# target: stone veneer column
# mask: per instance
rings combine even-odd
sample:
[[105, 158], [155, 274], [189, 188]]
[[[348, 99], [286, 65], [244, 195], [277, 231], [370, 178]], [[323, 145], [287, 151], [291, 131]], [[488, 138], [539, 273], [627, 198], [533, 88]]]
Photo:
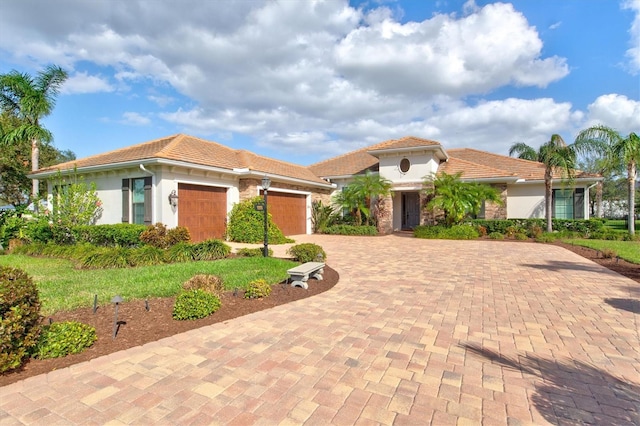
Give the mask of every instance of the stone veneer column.
[[392, 196], [388, 195], [379, 201], [379, 208], [377, 220], [377, 228], [379, 233], [384, 234], [389, 234], [393, 232], [393, 203]]

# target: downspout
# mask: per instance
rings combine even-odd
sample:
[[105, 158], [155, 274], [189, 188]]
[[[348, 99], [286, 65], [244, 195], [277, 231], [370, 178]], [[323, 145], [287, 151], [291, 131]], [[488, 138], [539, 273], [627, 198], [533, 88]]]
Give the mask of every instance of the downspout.
[[[590, 197], [589, 190], [594, 187], [599, 183], [597, 182], [591, 185], [586, 188], [586, 196], [589, 197], [589, 207], [590, 205]], [[591, 218], [590, 209], [590, 208], [585, 206], [587, 211], [588, 213], [589, 211], [589, 219]], [[596, 214], [597, 216], [597, 212], [596, 210]]]
[[[156, 198], [156, 188], [155, 188], [157, 183], [155, 177], [156, 179], [156, 174], [153, 172], [145, 168], [144, 164], [139, 164], [139, 166], [140, 170], [152, 176], [152, 205], [153, 207], [153, 203]], [[156, 223], [156, 219], [157, 217], [156, 210], [158, 209], [153, 208], [152, 211], [152, 218], [151, 222], [152, 224]]]

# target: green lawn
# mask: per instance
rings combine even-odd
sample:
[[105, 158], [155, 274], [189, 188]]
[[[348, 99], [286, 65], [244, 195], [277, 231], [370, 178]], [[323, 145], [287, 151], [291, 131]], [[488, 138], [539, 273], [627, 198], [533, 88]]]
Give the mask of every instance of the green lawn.
[[82, 270], [75, 269], [71, 261], [60, 259], [38, 258], [21, 255], [0, 255], [0, 265], [23, 269], [33, 278], [39, 290], [42, 303], [42, 314], [47, 315], [57, 311], [93, 306], [94, 295], [98, 295], [98, 305], [108, 305], [113, 296], [120, 295], [126, 300], [141, 299], [149, 297], [169, 297], [177, 294], [183, 283], [196, 274], [213, 274], [221, 277], [227, 289], [244, 288], [250, 281], [261, 278], [271, 283], [278, 283], [288, 277], [286, 270], [298, 264], [291, 261], [274, 258], [253, 257], [182, 263], [154, 266], [120, 269]]
[[640, 242], [628, 241], [590, 240], [592, 239], [563, 239], [562, 241], [569, 244], [577, 245], [591, 248], [602, 251], [606, 249], [613, 250], [621, 258], [633, 263], [640, 264]]
[[[627, 226], [628, 226], [625, 220], [607, 220], [605, 223], [605, 228], [608, 228], [615, 231], [623, 232], [627, 232]], [[636, 220], [635, 223], [635, 229], [637, 232], [640, 231], [640, 220]]]

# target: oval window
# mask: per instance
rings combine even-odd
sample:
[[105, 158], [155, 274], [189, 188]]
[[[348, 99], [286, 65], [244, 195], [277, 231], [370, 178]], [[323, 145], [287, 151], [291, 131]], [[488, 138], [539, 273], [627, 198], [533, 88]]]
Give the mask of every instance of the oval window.
[[411, 165], [409, 159], [405, 158], [403, 158], [400, 163], [400, 171], [403, 173], [407, 173], [409, 170]]

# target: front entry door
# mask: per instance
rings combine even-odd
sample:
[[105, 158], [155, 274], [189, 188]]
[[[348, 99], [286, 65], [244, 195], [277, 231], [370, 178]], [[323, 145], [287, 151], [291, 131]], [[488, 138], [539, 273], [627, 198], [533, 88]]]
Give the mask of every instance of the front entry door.
[[419, 193], [415, 192], [406, 192], [402, 194], [402, 229], [412, 229], [420, 224], [420, 200]]

